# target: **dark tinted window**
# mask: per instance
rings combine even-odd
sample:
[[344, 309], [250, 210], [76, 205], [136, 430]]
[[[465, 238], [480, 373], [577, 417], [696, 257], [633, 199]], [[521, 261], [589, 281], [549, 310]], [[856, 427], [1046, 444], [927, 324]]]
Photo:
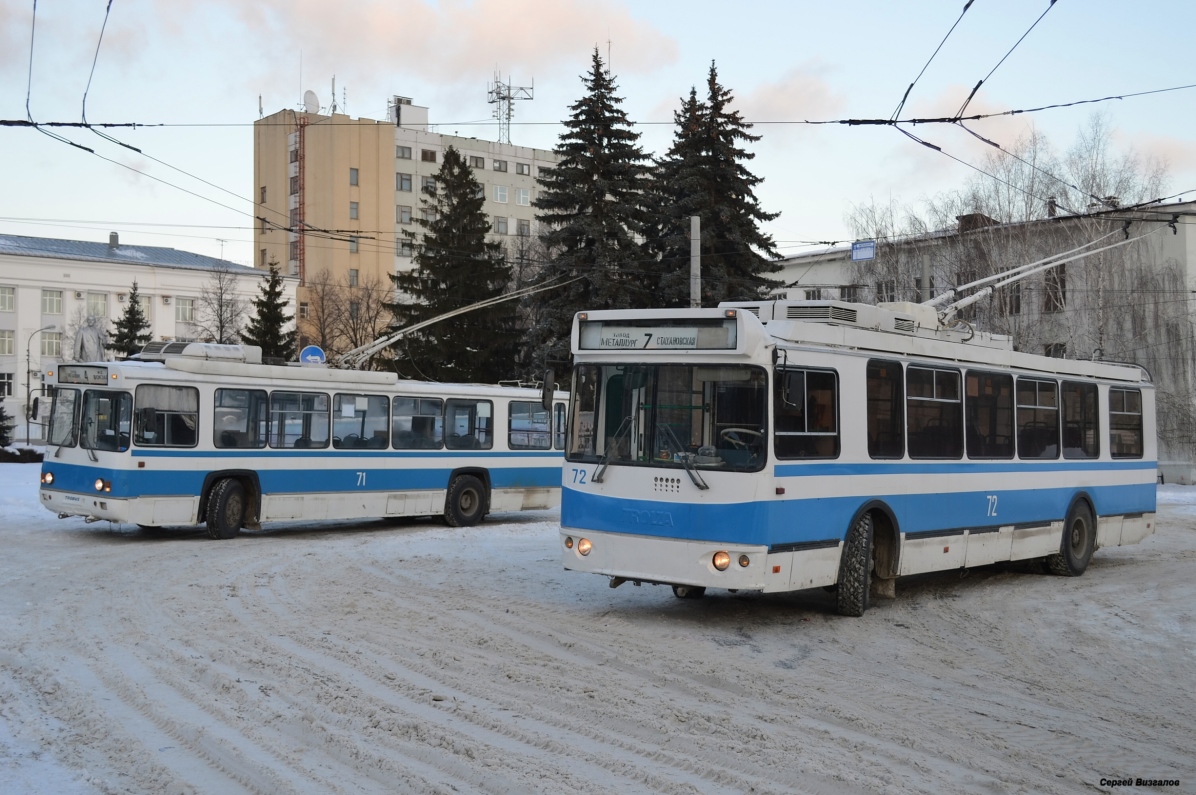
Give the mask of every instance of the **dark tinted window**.
[[1008, 375], [968, 371], [965, 379], [966, 405], [966, 421], [965, 432], [967, 456], [974, 459], [1012, 458], [1014, 454], [1013, 421], [1013, 377]]
[[267, 394], [264, 390], [217, 389], [214, 396], [213, 425], [214, 446], [218, 448], [232, 448], [251, 449], [265, 447], [268, 434], [267, 427]]
[[1143, 429], [1141, 391], [1134, 389], [1111, 388], [1109, 392], [1110, 410], [1110, 453], [1113, 458], [1139, 458], [1143, 456]]
[[906, 370], [909, 452], [910, 458], [961, 458], [963, 453], [962, 408], [959, 372], [913, 366]]
[[1097, 385], [1088, 383], [1063, 382], [1061, 389], [1061, 398], [1063, 413], [1063, 427], [1062, 432], [1064, 457], [1071, 459], [1096, 458], [1100, 455]]
[[828, 371], [786, 369], [777, 371], [776, 377], [774, 446], [777, 458], [834, 458], [839, 455], [840, 445], [836, 373]]
[[902, 458], [904, 451], [904, 419], [903, 372], [901, 363], [893, 361], [871, 360], [867, 364], [866, 381], [868, 451], [871, 458]]
[[1058, 388], [1056, 382], [1025, 378], [1017, 378], [1017, 444], [1019, 457], [1025, 459], [1056, 459], [1059, 454]]

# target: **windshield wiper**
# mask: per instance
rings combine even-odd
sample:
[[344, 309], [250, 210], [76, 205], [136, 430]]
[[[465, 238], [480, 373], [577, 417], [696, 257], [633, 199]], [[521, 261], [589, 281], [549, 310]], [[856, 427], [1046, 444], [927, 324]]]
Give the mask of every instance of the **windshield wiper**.
[[677, 449], [677, 453], [676, 457], [684, 467], [694, 485], [703, 490], [709, 489], [709, 487], [697, 471], [692, 462], [689, 455], [685, 450], [675, 432], [669, 425], [663, 424], [662, 426], [666, 432], [667, 437], [671, 438]]
[[632, 416], [627, 416], [623, 420], [615, 434], [607, 443], [605, 451], [599, 460], [599, 464], [594, 473], [590, 478], [591, 482], [601, 483], [603, 475], [609, 464], [611, 452], [618, 441], [625, 433], [629, 433], [632, 425]]

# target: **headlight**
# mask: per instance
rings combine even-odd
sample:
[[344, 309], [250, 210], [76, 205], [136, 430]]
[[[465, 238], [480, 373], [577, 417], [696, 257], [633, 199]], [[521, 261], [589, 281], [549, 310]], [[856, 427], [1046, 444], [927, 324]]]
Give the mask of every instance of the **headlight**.
[[724, 571], [729, 567], [731, 560], [730, 555], [725, 551], [720, 551], [715, 553], [712, 559], [712, 563], [715, 568], [720, 571]]
[[103, 479], [97, 479], [94, 484], [95, 491], [103, 491], [104, 487], [104, 483]]
[[577, 550], [582, 556], [586, 556], [591, 552], [592, 546], [591, 542], [585, 538], [580, 538], [577, 543]]
[[42, 473], [41, 478], [42, 484], [47, 485], [51, 485], [54, 481], [54, 477], [52, 473], [48, 471]]
[[566, 537], [564, 544], [567, 549], [572, 549], [574, 545], [574, 541], [573, 541], [572, 537]]
[[738, 557], [738, 562], [741, 567], [748, 567], [750, 563], [750, 558], [745, 554]]

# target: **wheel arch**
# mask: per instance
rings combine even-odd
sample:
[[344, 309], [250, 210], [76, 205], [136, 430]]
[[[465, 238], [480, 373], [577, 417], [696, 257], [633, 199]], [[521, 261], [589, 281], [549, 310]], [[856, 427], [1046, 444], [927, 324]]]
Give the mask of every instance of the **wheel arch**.
[[1082, 489], [1075, 492], [1070, 499], [1068, 506], [1063, 518], [1065, 522], [1072, 514], [1077, 504], [1082, 502], [1086, 504], [1088, 509], [1092, 515], [1094, 523], [1098, 517], [1095, 500], [1087, 490]]
[[206, 514], [207, 506], [213, 488], [219, 481], [228, 478], [232, 478], [241, 482], [246, 494], [246, 501], [244, 521], [247, 525], [260, 522], [262, 492], [258, 473], [254, 470], [238, 469], [213, 471], [206, 475], [201, 490], [200, 501], [197, 514], [201, 522]]
[[484, 487], [485, 495], [484, 513], [488, 513], [490, 508], [492, 485], [489, 469], [483, 467], [472, 466], [458, 468], [451, 471], [445, 487], [446, 492], [451, 489], [452, 484], [457, 477], [464, 475], [470, 475], [479, 479]]
[[864, 514], [870, 514], [873, 522], [873, 552], [875, 563], [875, 574], [884, 579], [896, 579], [899, 568], [901, 547], [899, 523], [891, 507], [884, 500], [875, 499], [864, 502], [854, 513], [847, 526], [848, 530], [854, 526]]

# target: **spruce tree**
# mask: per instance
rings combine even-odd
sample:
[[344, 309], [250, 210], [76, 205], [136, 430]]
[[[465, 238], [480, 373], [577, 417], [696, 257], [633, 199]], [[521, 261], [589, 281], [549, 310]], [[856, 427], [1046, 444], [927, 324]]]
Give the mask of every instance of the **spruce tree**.
[[753, 190], [763, 179], [752, 174], [744, 164], [756, 156], [742, 147], [761, 138], [748, 132], [753, 127], [731, 108], [732, 92], [719, 84], [716, 66], [712, 61], [708, 76], [706, 100], [700, 102], [694, 89], [675, 116], [677, 127], [672, 147], [658, 165], [659, 177], [652, 192], [655, 213], [654, 246], [662, 259], [661, 299], [666, 306], [688, 306], [690, 216], [697, 215], [701, 218], [701, 248], [702, 306], [713, 306], [723, 300], [755, 300], [776, 285], [764, 275], [778, 271], [780, 266], [769, 259], [779, 257], [771, 237], [760, 230], [758, 225], [779, 216], [762, 210]]
[[288, 361], [294, 360], [296, 356], [296, 333], [293, 328], [288, 331], [283, 329], [295, 319], [284, 312], [289, 301], [282, 298], [282, 279], [277, 261], [272, 259], [268, 265], [269, 271], [263, 278], [260, 297], [252, 301], [254, 312], [241, 335], [242, 343], [261, 347], [263, 357], [272, 357]]
[[[461, 153], [451, 146], [446, 150], [434, 184], [420, 201], [424, 211], [415, 222], [424, 229], [422, 237], [414, 246], [414, 269], [391, 276], [399, 297], [391, 307], [400, 328], [506, 293], [511, 280], [511, 269], [504, 257], [501, 243], [486, 241], [491, 226], [484, 211], [486, 195]], [[439, 322], [396, 342], [398, 372], [406, 376], [442, 381], [493, 383], [516, 375], [515, 355], [519, 336], [516, 301], [508, 301]], [[414, 233], [404, 232], [414, 241]]]
[[15, 424], [14, 421], [7, 412], [3, 405], [3, 401], [0, 399], [0, 448], [7, 447], [12, 444], [12, 431]]
[[151, 335], [147, 332], [150, 327], [143, 308], [137, 282], [134, 281], [127, 299], [125, 310], [115, 324], [115, 328], [109, 348], [120, 358], [126, 358], [139, 352], [151, 340]]
[[537, 216], [543, 228], [541, 236], [550, 257], [535, 281], [580, 279], [562, 287], [533, 294], [528, 300], [528, 310], [538, 321], [529, 335], [528, 371], [534, 373], [547, 365], [560, 369], [569, 362], [570, 328], [576, 311], [649, 306], [657, 302], [651, 270], [639, 241], [648, 228], [647, 196], [644, 191], [652, 175], [649, 159], [638, 144], [639, 134], [633, 131], [616, 91], [617, 85], [595, 49], [589, 73], [582, 78], [586, 94], [570, 107], [571, 114], [554, 150], [560, 159], [555, 167], [541, 170], [539, 195], [534, 204], [541, 212]]

